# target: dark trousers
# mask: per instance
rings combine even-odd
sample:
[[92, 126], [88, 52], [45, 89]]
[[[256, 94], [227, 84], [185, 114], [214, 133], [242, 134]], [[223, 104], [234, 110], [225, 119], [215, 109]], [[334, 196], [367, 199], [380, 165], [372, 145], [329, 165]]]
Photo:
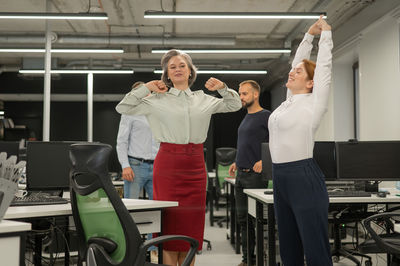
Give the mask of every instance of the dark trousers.
[[285, 266], [304, 266], [304, 254], [308, 266], [328, 266], [332, 265], [329, 241], [328, 236], [328, 214], [329, 200], [326, 188], [324, 176], [320, 169], [313, 159], [307, 159], [288, 163], [273, 164], [273, 176], [274, 206], [277, 219], [281, 258]]
[[[247, 245], [249, 245], [251, 254], [252, 261], [255, 261], [254, 249], [255, 245], [255, 236], [254, 225], [251, 220], [249, 226], [250, 230], [249, 231], [250, 235], [247, 237], [247, 220], [248, 206], [247, 195], [243, 191], [244, 189], [263, 188], [267, 188], [269, 182], [262, 180], [261, 174], [253, 172], [245, 172], [238, 170], [235, 183], [235, 195], [236, 209], [237, 221], [240, 225], [241, 231], [242, 257], [242, 261], [247, 262]], [[249, 239], [250, 243], [247, 243], [247, 239]]]

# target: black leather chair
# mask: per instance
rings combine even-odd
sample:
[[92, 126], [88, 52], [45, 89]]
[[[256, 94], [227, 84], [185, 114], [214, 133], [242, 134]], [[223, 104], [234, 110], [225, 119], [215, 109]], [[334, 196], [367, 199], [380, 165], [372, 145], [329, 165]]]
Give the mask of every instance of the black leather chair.
[[[371, 237], [367, 239], [359, 245], [359, 250], [364, 253], [372, 254], [377, 253], [385, 253], [390, 254], [391, 258], [389, 258], [391, 266], [400, 266], [400, 233], [394, 231], [394, 227], [393, 218], [400, 218], [400, 212], [386, 212], [384, 213], [376, 214], [369, 217], [364, 220], [363, 223], [367, 231]], [[381, 232], [377, 233], [377, 227]], [[372, 224], [377, 225], [373, 228]], [[373, 264], [364, 264], [368, 266]]]
[[334, 205], [330, 207], [330, 214], [333, 218], [329, 221], [333, 224], [333, 234], [334, 238], [333, 249], [331, 253], [334, 262], [340, 261], [340, 257], [344, 257], [352, 261], [357, 265], [361, 266], [361, 262], [355, 257], [358, 256], [364, 258], [371, 263], [371, 257], [363, 253], [359, 252], [355, 249], [348, 249], [343, 246], [341, 241], [342, 237], [340, 228], [344, 224], [354, 223], [355, 225], [354, 229], [356, 233], [356, 245], [358, 245], [358, 224], [361, 220], [370, 215], [367, 211], [367, 204], [360, 204], [358, 205], [352, 204], [347, 206], [339, 205]]
[[181, 240], [189, 242], [191, 247], [182, 265], [188, 266], [196, 253], [198, 241], [190, 237], [173, 235], [154, 238], [144, 243], [135, 223], [115, 189], [108, 173], [108, 160], [112, 149], [110, 145], [97, 143], [95, 144], [73, 144], [70, 148], [70, 157], [72, 164], [70, 175], [70, 186], [71, 202], [74, 220], [78, 234], [79, 242], [79, 263], [86, 259], [86, 265], [108, 265], [119, 266], [128, 265], [133, 266], [156, 265], [145, 261], [147, 250], [150, 246], [160, 244], [166, 241], [175, 240]]

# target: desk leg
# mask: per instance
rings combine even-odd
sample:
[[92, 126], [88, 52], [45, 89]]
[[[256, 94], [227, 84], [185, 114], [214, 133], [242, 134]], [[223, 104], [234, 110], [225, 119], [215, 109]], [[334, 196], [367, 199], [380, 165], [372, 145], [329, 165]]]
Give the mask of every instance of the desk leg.
[[42, 236], [38, 234], [36, 234], [34, 238], [35, 238], [34, 258], [34, 265], [36, 266], [40, 266], [42, 265], [41, 261], [42, 251]]
[[[70, 240], [70, 235], [68, 231], [69, 227], [69, 220], [67, 217], [67, 224], [65, 228], [65, 231], [63, 232], [65, 237], [65, 241], [68, 243], [69, 246]], [[68, 248], [67, 247], [66, 245], [65, 249], [64, 253], [65, 253], [64, 265], [67, 266], [69, 266], [70, 253]]]
[[[249, 225], [250, 219], [254, 219], [253, 218], [250, 214], [247, 214], [247, 221], [246, 225], [247, 235], [247, 243], [249, 243]], [[247, 260], [247, 265], [252, 265], [251, 259], [250, 246], [251, 245], [247, 244], [247, 255], [248, 253]], [[258, 251], [258, 245], [257, 247], [257, 253]]]
[[214, 216], [213, 212], [214, 208], [214, 204], [215, 198], [214, 198], [216, 191], [214, 185], [213, 186], [211, 192], [209, 203], [210, 204], [209, 207], [209, 213], [210, 225], [213, 226], [214, 226]]
[[235, 240], [236, 236], [235, 237], [236, 221], [236, 217], [235, 208], [236, 206], [234, 194], [234, 189], [233, 185], [229, 185], [231, 186], [230, 195], [229, 193], [230, 211], [230, 221], [229, 219], [230, 225], [230, 242], [233, 246], [235, 244]]
[[256, 225], [255, 223], [256, 229], [256, 250], [257, 248], [256, 255], [256, 266], [260, 266], [264, 265], [263, 254], [264, 241], [263, 226], [263, 204], [257, 201], [256, 204]]
[[267, 220], [268, 227], [268, 265], [271, 266], [275, 266], [276, 264], [276, 252], [275, 225], [274, 208], [273, 204], [267, 204], [268, 214], [268, 222]]

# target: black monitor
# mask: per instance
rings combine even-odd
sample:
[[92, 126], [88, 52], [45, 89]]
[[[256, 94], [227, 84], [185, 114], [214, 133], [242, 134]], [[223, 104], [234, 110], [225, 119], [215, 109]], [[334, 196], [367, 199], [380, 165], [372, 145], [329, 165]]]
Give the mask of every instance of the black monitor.
[[20, 142], [16, 141], [0, 141], [0, 152], [6, 152], [7, 154], [7, 158], [13, 155], [17, 156], [17, 162], [19, 158], [19, 148]]
[[46, 190], [65, 190], [69, 189], [69, 174], [71, 166], [69, 155], [69, 146], [76, 142], [49, 141], [49, 142], [34, 141], [32, 142], [27, 142], [27, 162], [26, 166], [27, 186], [27, 190], [31, 191]]
[[265, 180], [272, 180], [272, 161], [270, 153], [269, 144], [270, 143], [262, 143], [261, 146], [262, 167], [262, 178]]
[[400, 180], [400, 141], [355, 141], [351, 142], [337, 142], [336, 144], [338, 179], [354, 180], [381, 181], [388, 180], [395, 181]]
[[337, 172], [335, 156], [335, 142], [333, 141], [316, 141], [314, 144], [313, 157], [318, 165], [325, 176], [325, 180], [330, 181], [336, 180], [337, 176]]

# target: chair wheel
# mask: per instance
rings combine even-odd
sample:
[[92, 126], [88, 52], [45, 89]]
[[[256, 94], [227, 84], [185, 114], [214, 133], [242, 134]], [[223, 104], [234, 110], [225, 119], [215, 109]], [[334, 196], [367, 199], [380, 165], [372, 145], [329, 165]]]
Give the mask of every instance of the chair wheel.
[[339, 256], [333, 256], [332, 259], [332, 261], [336, 263], [339, 262]]
[[212, 247], [210, 243], [208, 243], [207, 246], [207, 250], [212, 250]]
[[372, 266], [372, 261], [370, 260], [366, 260], [365, 262], [365, 266]]
[[202, 253], [202, 251], [200, 250], [196, 252], [197, 255], [201, 255]]

